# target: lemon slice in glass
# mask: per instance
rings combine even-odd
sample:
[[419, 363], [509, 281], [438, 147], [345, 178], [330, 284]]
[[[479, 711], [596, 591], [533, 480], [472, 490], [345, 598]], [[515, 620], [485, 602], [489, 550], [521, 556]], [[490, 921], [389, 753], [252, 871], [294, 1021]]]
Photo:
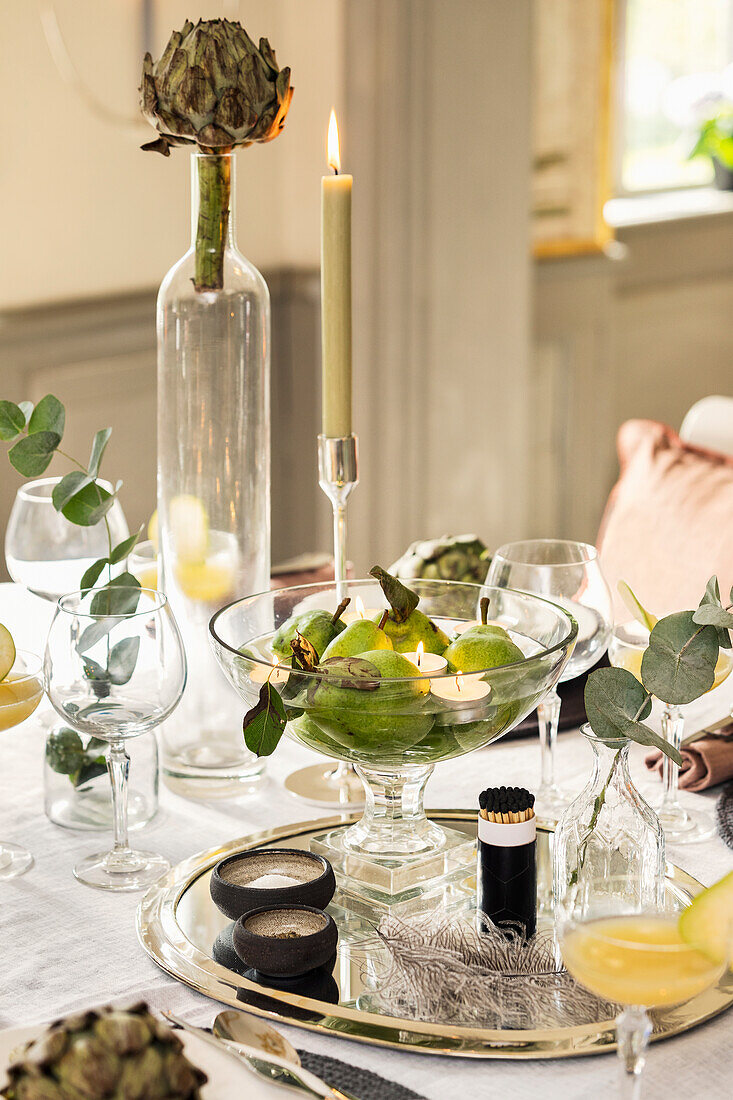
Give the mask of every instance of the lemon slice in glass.
[[693, 946], [709, 958], [719, 963], [732, 962], [731, 953], [733, 946], [733, 871], [718, 882], [698, 894], [680, 916], [678, 926], [681, 938], [687, 943]]
[[[209, 524], [207, 512], [202, 501], [197, 496], [182, 494], [171, 499], [169, 509], [170, 547], [178, 561], [203, 562], [207, 555], [209, 544]], [[159, 547], [159, 527], [157, 509], [152, 515], [148, 524], [148, 537], [157, 551]]]
[[0, 681], [6, 677], [12, 668], [16, 657], [16, 648], [11, 633], [4, 625], [0, 624]]

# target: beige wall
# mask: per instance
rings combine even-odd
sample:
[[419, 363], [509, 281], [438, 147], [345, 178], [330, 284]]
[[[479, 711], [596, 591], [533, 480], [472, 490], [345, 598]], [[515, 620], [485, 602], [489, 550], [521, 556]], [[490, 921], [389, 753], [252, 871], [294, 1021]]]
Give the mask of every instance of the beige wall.
[[[182, 148], [168, 159], [138, 150], [153, 132], [146, 124], [115, 125], [96, 116], [58, 74], [47, 48], [35, 0], [4, 0], [0, 62], [0, 102], [4, 103], [0, 176], [1, 246], [0, 309], [154, 286], [188, 245], [188, 153]], [[237, 13], [253, 38], [268, 36], [281, 64], [292, 66], [296, 91], [284, 134], [271, 144], [242, 151], [239, 156], [238, 235], [242, 251], [261, 268], [317, 264], [319, 249], [319, 182], [325, 165], [325, 136], [330, 106], [341, 98], [341, 0], [243, 0], [238, 4], [185, 3], [181, 0], [156, 0], [157, 50], [162, 49], [169, 32], [189, 18]], [[56, 9], [71, 52], [83, 76], [113, 110], [136, 115], [139, 75], [138, 0], [56, 0]]]

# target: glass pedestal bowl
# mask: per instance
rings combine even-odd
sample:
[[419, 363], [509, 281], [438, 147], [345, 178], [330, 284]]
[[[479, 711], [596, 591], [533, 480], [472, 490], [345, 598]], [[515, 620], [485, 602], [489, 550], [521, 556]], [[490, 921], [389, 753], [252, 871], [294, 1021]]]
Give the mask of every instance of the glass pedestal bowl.
[[[419, 607], [451, 638], [469, 623], [480, 622], [480, 599], [489, 597], [488, 619], [502, 624], [525, 655], [523, 660], [458, 677], [452, 673], [393, 678], [380, 676], [355, 679], [343, 665], [328, 671], [323, 665], [310, 672], [276, 668], [270, 645], [274, 632], [292, 615], [319, 608], [334, 612], [342, 595], [333, 583], [311, 584], [251, 595], [222, 608], [210, 621], [211, 641], [219, 663], [248, 708], [254, 706], [265, 679], [281, 694], [288, 719], [286, 732], [294, 740], [332, 758], [353, 763], [365, 786], [366, 806], [360, 822], [332, 830], [315, 840], [313, 847], [332, 861], [339, 881], [338, 903], [370, 919], [381, 911], [407, 914], [465, 896], [465, 881], [475, 859], [473, 842], [430, 821], [424, 811], [424, 791], [435, 764], [484, 747], [518, 724], [557, 683], [573, 646], [578, 627], [570, 614], [543, 598], [509, 589], [435, 580], [416, 580], [410, 585], [420, 598]], [[348, 582], [346, 594], [371, 609], [387, 607], [379, 584], [370, 580]]]

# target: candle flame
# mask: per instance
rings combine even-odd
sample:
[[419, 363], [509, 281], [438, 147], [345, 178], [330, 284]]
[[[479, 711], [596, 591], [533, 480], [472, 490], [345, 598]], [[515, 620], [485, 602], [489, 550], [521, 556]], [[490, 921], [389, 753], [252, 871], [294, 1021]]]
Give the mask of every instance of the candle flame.
[[464, 680], [462, 671], [458, 671], [456, 675], [456, 688], [458, 692], [461, 692], [463, 689]]
[[331, 109], [328, 131], [327, 150], [328, 165], [338, 174], [341, 166], [340, 161], [340, 151], [338, 127], [335, 110]]
[[421, 669], [424, 652], [424, 645], [422, 641], [419, 641], [417, 646], [416, 653], [416, 664], [418, 669]]
[[365, 619], [365, 606], [361, 598], [358, 594], [355, 598], [355, 604], [357, 613], [360, 619]]

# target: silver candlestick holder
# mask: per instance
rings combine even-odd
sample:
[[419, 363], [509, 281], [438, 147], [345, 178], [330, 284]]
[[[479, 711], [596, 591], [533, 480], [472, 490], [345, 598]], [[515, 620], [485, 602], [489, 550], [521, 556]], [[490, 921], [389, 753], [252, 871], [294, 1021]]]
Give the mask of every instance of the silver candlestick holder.
[[[331, 503], [333, 512], [334, 576], [339, 601], [346, 593], [347, 569], [347, 526], [346, 509], [348, 501], [358, 482], [358, 438], [353, 434], [345, 437], [318, 436], [318, 455], [319, 485]], [[290, 773], [285, 782], [286, 789], [301, 799], [325, 808], [348, 810], [364, 807], [364, 787], [352, 764], [341, 762], [337, 765], [316, 764]]]

